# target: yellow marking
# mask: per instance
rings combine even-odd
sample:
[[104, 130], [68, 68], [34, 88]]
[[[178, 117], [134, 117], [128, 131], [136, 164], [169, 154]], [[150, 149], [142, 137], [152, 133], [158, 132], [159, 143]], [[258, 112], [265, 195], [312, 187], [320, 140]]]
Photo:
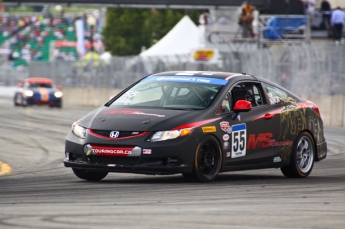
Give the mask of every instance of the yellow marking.
[[49, 100], [49, 96], [48, 92], [46, 88], [40, 88], [40, 92], [42, 101], [48, 101]]
[[0, 162], [0, 176], [7, 175], [5, 174], [10, 174], [12, 171], [12, 169], [8, 164]]
[[202, 127], [202, 129], [203, 133], [207, 133], [216, 132], [216, 127], [214, 126], [206, 126]]

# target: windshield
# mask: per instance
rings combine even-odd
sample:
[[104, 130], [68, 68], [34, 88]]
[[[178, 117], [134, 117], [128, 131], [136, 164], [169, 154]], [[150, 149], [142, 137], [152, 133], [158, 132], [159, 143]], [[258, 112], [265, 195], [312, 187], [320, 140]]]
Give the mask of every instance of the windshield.
[[53, 85], [52, 84], [42, 83], [30, 83], [29, 85], [28, 83], [28, 88], [53, 88]]
[[110, 106], [122, 105], [120, 106], [147, 107], [158, 107], [174, 109], [195, 109], [199, 110], [207, 108], [214, 100], [221, 89], [227, 82], [227, 80], [199, 77], [184, 77], [168, 76], [160, 77], [152, 76], [144, 79], [114, 101]]

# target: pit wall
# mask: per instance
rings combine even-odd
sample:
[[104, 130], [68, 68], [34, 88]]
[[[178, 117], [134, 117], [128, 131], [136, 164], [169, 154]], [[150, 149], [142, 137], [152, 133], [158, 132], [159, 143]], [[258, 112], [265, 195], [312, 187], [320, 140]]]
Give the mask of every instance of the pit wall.
[[[99, 89], [71, 88], [63, 88], [64, 96], [63, 100], [64, 106], [86, 106], [97, 107], [102, 105], [109, 100], [111, 96], [118, 94], [122, 89]], [[300, 96], [315, 103], [319, 108], [325, 126], [345, 127], [345, 96], [343, 95], [328, 96], [324, 95], [318, 96]]]

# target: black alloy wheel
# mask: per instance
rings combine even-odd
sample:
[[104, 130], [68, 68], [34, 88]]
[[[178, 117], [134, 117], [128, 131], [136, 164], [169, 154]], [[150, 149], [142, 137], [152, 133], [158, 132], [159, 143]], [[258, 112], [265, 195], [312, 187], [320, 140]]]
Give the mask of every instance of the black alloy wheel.
[[183, 173], [183, 175], [186, 179], [191, 181], [208, 182], [215, 180], [220, 170], [222, 161], [222, 153], [221, 148], [216, 138], [212, 136], [208, 136], [202, 140], [197, 147], [195, 157], [193, 171], [192, 173]]

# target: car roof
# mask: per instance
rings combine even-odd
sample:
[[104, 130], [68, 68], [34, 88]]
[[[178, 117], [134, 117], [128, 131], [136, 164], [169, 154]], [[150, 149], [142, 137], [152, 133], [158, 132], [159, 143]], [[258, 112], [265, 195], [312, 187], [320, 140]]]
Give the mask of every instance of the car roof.
[[249, 78], [247, 77], [254, 79], [252, 80], [256, 80], [256, 77], [253, 76], [245, 73], [222, 72], [205, 71], [166, 71], [168, 72], [164, 72], [153, 74], [147, 77], [154, 76], [188, 76], [199, 77], [212, 78], [223, 79], [227, 80], [234, 77], [243, 77], [247, 79]]
[[45, 78], [30, 78], [26, 79], [26, 82], [31, 83], [40, 83], [49, 84], [53, 84], [53, 81], [51, 79]]

